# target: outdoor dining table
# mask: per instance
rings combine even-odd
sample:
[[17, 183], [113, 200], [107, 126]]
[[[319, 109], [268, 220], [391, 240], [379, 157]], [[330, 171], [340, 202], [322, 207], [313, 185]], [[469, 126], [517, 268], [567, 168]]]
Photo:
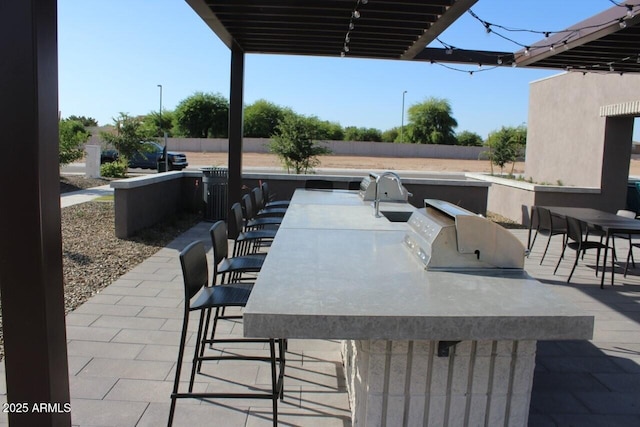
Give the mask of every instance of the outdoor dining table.
[[[601, 278], [601, 289], [604, 285], [607, 259], [608, 254], [609, 240], [616, 234], [625, 234], [629, 235], [640, 234], [640, 221], [593, 208], [575, 207], [542, 206], [550, 211], [552, 214], [563, 218], [570, 217], [577, 219], [599, 230], [604, 231], [606, 236], [604, 254], [603, 266]], [[611, 285], [614, 285], [615, 257], [612, 255], [611, 262], [612, 269], [611, 274]], [[535, 209], [534, 205], [531, 210]]]

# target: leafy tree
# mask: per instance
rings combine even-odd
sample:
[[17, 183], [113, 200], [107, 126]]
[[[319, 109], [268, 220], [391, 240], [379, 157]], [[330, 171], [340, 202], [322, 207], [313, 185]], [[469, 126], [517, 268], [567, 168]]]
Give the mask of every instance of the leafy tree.
[[513, 169], [518, 158], [522, 153], [523, 148], [526, 144], [526, 127], [523, 125], [516, 127], [502, 127], [500, 130], [490, 133], [487, 139], [487, 145], [489, 149], [488, 155], [492, 165], [499, 166], [502, 174], [505, 164], [512, 163], [511, 174], [513, 174]]
[[156, 139], [152, 136], [156, 133], [143, 127], [140, 119], [132, 117], [126, 113], [121, 112], [118, 117], [114, 118], [115, 133], [105, 132], [100, 133], [101, 139], [118, 150], [120, 160], [126, 165], [129, 159], [134, 155], [141, 152], [145, 146], [139, 143], [142, 141], [151, 141]]
[[86, 131], [82, 122], [68, 118], [60, 121], [59, 126], [59, 163], [62, 165], [68, 164], [83, 157], [84, 153], [83, 148], [83, 144], [86, 143], [90, 136], [90, 132]]
[[175, 111], [175, 119], [180, 133], [187, 137], [199, 138], [216, 137], [228, 137], [228, 123], [229, 101], [220, 94], [197, 92], [196, 93], [180, 102]]
[[292, 168], [296, 174], [305, 173], [320, 163], [317, 156], [331, 153], [328, 148], [315, 144], [313, 140], [313, 131], [308, 120], [303, 117], [293, 114], [285, 116], [276, 127], [276, 131], [270, 144], [270, 151], [276, 154], [282, 161], [288, 172], [289, 173]]
[[88, 127], [97, 127], [98, 125], [96, 118], [81, 116], [72, 115], [67, 118], [69, 120], [77, 121], [81, 122], [83, 126]]
[[396, 142], [399, 138], [400, 130], [398, 127], [394, 127], [385, 131], [381, 133], [381, 138], [383, 142]]
[[292, 110], [282, 107], [263, 99], [261, 99], [244, 108], [244, 136], [248, 137], [269, 138], [275, 133], [276, 127], [286, 114], [293, 114]]
[[413, 143], [434, 144], [443, 144], [452, 145], [457, 142], [454, 131], [457, 126], [457, 122], [452, 116], [451, 108], [447, 100], [432, 97], [423, 102], [412, 105], [408, 111], [408, 117], [409, 125], [406, 129], [406, 139]]
[[343, 140], [344, 132], [340, 124], [324, 120], [320, 120], [317, 116], [308, 116], [310, 117], [299, 116], [307, 125], [312, 139], [321, 140]]
[[457, 136], [457, 144], [463, 146], [483, 146], [483, 140], [481, 136], [476, 133], [468, 131], [462, 131]]
[[367, 141], [382, 142], [382, 134], [380, 130], [374, 128], [370, 128], [350, 126], [344, 129], [344, 140], [349, 141]]
[[164, 136], [164, 132], [167, 132], [168, 137], [172, 137], [174, 129], [174, 121], [175, 115], [173, 111], [169, 110], [164, 110], [161, 115], [162, 125], [160, 127], [160, 116], [157, 112], [153, 111], [141, 118], [141, 126], [147, 131], [159, 137]]

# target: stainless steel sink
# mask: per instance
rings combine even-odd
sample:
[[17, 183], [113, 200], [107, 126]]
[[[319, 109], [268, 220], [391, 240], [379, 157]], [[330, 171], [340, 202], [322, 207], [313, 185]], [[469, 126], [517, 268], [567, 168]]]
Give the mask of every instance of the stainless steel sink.
[[389, 221], [394, 222], [408, 222], [408, 221], [412, 214], [412, 212], [408, 211], [380, 211], [381, 214], [386, 217]]

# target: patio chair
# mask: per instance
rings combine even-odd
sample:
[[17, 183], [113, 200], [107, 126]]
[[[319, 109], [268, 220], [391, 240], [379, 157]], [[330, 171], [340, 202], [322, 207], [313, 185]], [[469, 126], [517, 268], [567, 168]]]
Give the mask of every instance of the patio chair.
[[[233, 355], [204, 356], [202, 351], [209, 340], [204, 339], [206, 335], [205, 320], [205, 312], [226, 307], [245, 307], [253, 285], [228, 285], [208, 286], [208, 266], [204, 244], [199, 240], [188, 245], [180, 254], [180, 260], [184, 282], [184, 307], [183, 322], [178, 354], [174, 383], [172, 391], [168, 425], [172, 426], [177, 400], [186, 398], [201, 399], [233, 398], [238, 399], [256, 398], [257, 399], [272, 399], [273, 425], [277, 427], [278, 405], [278, 398], [283, 399], [283, 387], [285, 362], [283, 340], [278, 340], [279, 356], [276, 356], [276, 339], [234, 339], [227, 342], [269, 343], [269, 356], [244, 356], [235, 351]], [[270, 361], [271, 375], [271, 385], [269, 390], [240, 393], [210, 392], [193, 392], [196, 369], [202, 362], [210, 360], [220, 361], [229, 360]], [[192, 312], [200, 312], [191, 372], [187, 392], [179, 392], [180, 378], [187, 338], [189, 318]], [[215, 264], [213, 270], [216, 275]]]
[[265, 207], [288, 207], [291, 201], [287, 200], [271, 200], [272, 196], [267, 182], [263, 181], [261, 184], [262, 194], [263, 192], [263, 197], [265, 201]]
[[[262, 267], [266, 256], [266, 253], [256, 253], [238, 256], [229, 257], [228, 248], [228, 234], [227, 227], [224, 221], [218, 221], [211, 226], [209, 231], [211, 240], [213, 247], [213, 261], [217, 268], [217, 272], [212, 279], [212, 285], [234, 283], [244, 281], [244, 275], [248, 273], [258, 273]], [[217, 281], [217, 276], [220, 276], [220, 282]], [[252, 281], [255, 277], [250, 278]]]
[[[627, 275], [629, 262], [630, 260], [634, 269], [635, 267], [635, 262], [633, 254], [633, 247], [640, 247], [640, 244], [632, 242], [632, 235], [624, 235], [616, 234], [612, 237], [618, 238], [622, 238], [628, 240], [629, 244], [629, 249], [626, 261], [624, 276], [625, 278]], [[629, 210], [618, 210], [616, 214], [626, 218], [635, 219], [637, 215], [636, 212]]]
[[283, 217], [270, 217], [268, 216], [256, 218], [255, 212], [251, 196], [249, 194], [245, 194], [241, 199], [243, 212], [245, 220], [245, 229], [261, 229], [266, 227], [269, 228], [276, 228], [281, 224]]
[[229, 229], [228, 232], [230, 237], [234, 239], [234, 244], [232, 254], [233, 257], [255, 253], [258, 253], [260, 249], [271, 243], [275, 237], [277, 230], [273, 229], [244, 230], [244, 219], [240, 203], [234, 203], [231, 208], [231, 217], [228, 224]]
[[263, 193], [261, 187], [255, 187], [250, 193], [255, 213], [255, 217], [265, 217], [269, 216], [278, 217], [282, 217], [286, 212], [288, 207], [266, 207]]
[[576, 257], [570, 274], [566, 282], [569, 283], [577, 265], [581, 252], [583, 253], [591, 249], [596, 249], [597, 253], [595, 275], [597, 276], [599, 264], [600, 251], [607, 246], [601, 242], [587, 240], [586, 229], [587, 228], [585, 223], [572, 217], [566, 217], [567, 237], [560, 257], [554, 270], [554, 275], [555, 275], [562, 259], [563, 259], [566, 248], [568, 247], [576, 251]]
[[536, 209], [538, 220], [538, 225], [529, 249], [531, 250], [534, 245], [538, 234], [548, 236], [546, 246], [539, 264], [542, 265], [550, 244], [551, 238], [556, 235], [562, 235], [562, 243], [564, 248], [567, 232], [566, 221], [562, 221], [562, 219], [551, 214], [551, 213], [548, 209], [541, 207], [536, 207]]

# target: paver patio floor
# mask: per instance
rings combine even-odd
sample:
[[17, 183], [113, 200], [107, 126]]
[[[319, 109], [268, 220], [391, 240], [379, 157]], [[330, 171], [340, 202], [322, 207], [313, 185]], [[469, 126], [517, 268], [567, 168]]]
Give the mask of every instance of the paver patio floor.
[[[192, 240], [200, 239], [207, 243], [210, 223], [202, 222], [125, 275], [67, 316], [68, 351], [73, 426], [157, 426], [166, 424], [182, 319], [182, 278], [177, 253]], [[616, 286], [601, 290], [594, 274], [595, 253], [589, 253], [580, 263], [570, 284], [565, 283], [573, 258], [573, 252], [563, 261], [556, 277], [552, 273], [560, 252], [561, 237], [554, 237], [543, 266], [539, 264], [546, 240], [540, 236], [525, 266], [532, 276], [568, 297], [586, 312], [595, 316], [595, 333], [592, 341], [539, 342], [538, 347], [529, 421], [530, 426], [578, 425], [583, 426], [640, 426], [640, 264], [625, 278], [616, 273]], [[291, 426], [351, 426], [351, 421], [338, 341], [314, 340], [290, 340], [285, 383], [285, 399], [280, 405], [280, 424]], [[269, 400], [220, 400], [215, 402], [190, 400], [178, 401], [175, 426], [223, 425], [230, 427], [271, 425], [271, 409]], [[239, 388], [239, 383], [256, 388], [269, 386], [268, 365], [255, 362], [208, 362], [203, 365], [203, 373], [196, 377], [195, 390], [211, 390], [222, 384], [226, 390]], [[221, 324], [219, 332], [232, 336], [243, 333], [239, 322]], [[616, 241], [621, 272], [627, 252], [626, 242]], [[524, 242], [527, 237], [527, 230], [512, 230]], [[194, 345], [190, 342], [185, 354], [188, 361]], [[183, 379], [188, 378], [189, 360], [185, 365]], [[2, 385], [2, 402], [6, 401], [6, 386]], [[0, 423], [7, 423], [6, 413], [1, 415]], [[235, 347], [227, 346], [223, 351], [233, 352]], [[254, 345], [253, 352], [263, 351]]]

